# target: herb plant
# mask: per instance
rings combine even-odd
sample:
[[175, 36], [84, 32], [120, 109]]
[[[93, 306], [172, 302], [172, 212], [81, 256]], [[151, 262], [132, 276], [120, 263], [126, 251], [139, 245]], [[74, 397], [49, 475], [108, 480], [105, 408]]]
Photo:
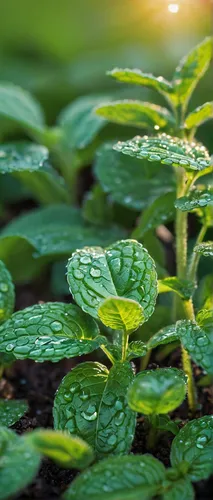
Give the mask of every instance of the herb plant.
[[[103, 459], [76, 478], [65, 494], [65, 499], [116, 499], [161, 498], [194, 499], [193, 482], [208, 478], [212, 471], [212, 417], [206, 416], [187, 423], [181, 430], [168, 414], [180, 406], [187, 393], [190, 417], [196, 412], [197, 397], [191, 359], [208, 375], [212, 376], [213, 344], [212, 340], [213, 316], [211, 285], [212, 271], [200, 285], [197, 272], [201, 256], [213, 258], [213, 242], [205, 239], [213, 224], [212, 162], [208, 150], [194, 138], [198, 126], [213, 116], [213, 103], [206, 103], [187, 115], [188, 102], [194, 88], [210, 64], [212, 39], [206, 39], [181, 61], [171, 82], [134, 70], [113, 70], [110, 75], [118, 81], [148, 86], [165, 97], [171, 109], [138, 101], [110, 101], [102, 98], [83, 99], [63, 112], [57, 129], [47, 129], [40, 109], [33, 100], [19, 89], [8, 86], [0, 88], [0, 115], [21, 125], [31, 137], [44, 145], [23, 144], [2, 146], [0, 165], [5, 172], [14, 172], [35, 192], [39, 192], [40, 201], [50, 205], [10, 223], [0, 235], [0, 257], [8, 266], [17, 281], [32, 278], [50, 262], [70, 258], [67, 265], [67, 279], [72, 298], [77, 303], [50, 302], [35, 305], [13, 314], [14, 292], [11, 278], [3, 262], [1, 269], [1, 303], [0, 348], [3, 369], [8, 355], [12, 359], [31, 359], [38, 362], [59, 360], [84, 355], [100, 349], [107, 358], [106, 366], [98, 361], [88, 361], [78, 364], [63, 379], [56, 393], [53, 410], [55, 431], [41, 431], [19, 438], [10, 431], [2, 429], [2, 457], [7, 449], [11, 458], [13, 445], [30, 447], [29, 478], [22, 479], [23, 463], [17, 470], [17, 483], [8, 494], [14, 494], [32, 479], [38, 468], [41, 452], [65, 466], [82, 469], [93, 461]], [[149, 130], [150, 135], [136, 137], [130, 140], [104, 144], [97, 152], [94, 171], [97, 182], [84, 201], [82, 215], [78, 208], [69, 206], [69, 187], [75, 185], [77, 169], [88, 161], [101, 139], [96, 133], [106, 126], [107, 121]], [[124, 456], [130, 451], [135, 431], [137, 413], [142, 413], [147, 431], [147, 448], [154, 449], [159, 431], [169, 431], [175, 434], [170, 454], [171, 468], [167, 469], [155, 458], [149, 455]], [[175, 222], [177, 276], [169, 276], [165, 268], [162, 246], [156, 234], [168, 221]], [[182, 348], [182, 371], [175, 368], [146, 369], [152, 350], [160, 347], [161, 360], [168, 351], [168, 343], [171, 350], [178, 344]], [[199, 217], [201, 229], [194, 246], [189, 242], [187, 229], [188, 211]], [[59, 161], [61, 173], [67, 184], [51, 171], [51, 183], [46, 146]], [[122, 205], [135, 226], [130, 238], [126, 238], [128, 224], [120, 224], [118, 205]], [[11, 258], [15, 242], [27, 255], [25, 271]], [[2, 472], [7, 483], [13, 467], [7, 457], [8, 469]], [[140, 357], [141, 369], [138, 375], [132, 360]], [[41, 174], [41, 185], [34, 173]], [[76, 454], [69, 453], [69, 443]]]

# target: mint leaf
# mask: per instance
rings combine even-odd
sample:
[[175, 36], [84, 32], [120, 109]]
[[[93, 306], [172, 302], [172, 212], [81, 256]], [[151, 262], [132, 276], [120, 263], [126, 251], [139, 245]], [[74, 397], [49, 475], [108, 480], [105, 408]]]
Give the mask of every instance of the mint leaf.
[[213, 242], [209, 241], [209, 242], [200, 243], [194, 247], [194, 251], [201, 254], [205, 257], [213, 257]]
[[189, 353], [193, 360], [200, 366], [209, 374], [213, 374], [213, 367], [212, 363], [213, 351], [213, 340], [204, 329], [205, 328], [201, 328], [196, 324], [191, 321], [183, 320], [177, 322], [177, 331], [181, 342], [184, 347]]
[[100, 116], [111, 122], [126, 125], [142, 128], [149, 128], [154, 129], [156, 125], [159, 128], [165, 128], [171, 126], [175, 124], [175, 120], [172, 114], [165, 108], [161, 107], [161, 106], [146, 102], [129, 100], [124, 100], [122, 101], [116, 101], [104, 104], [96, 108], [96, 113]]
[[69, 373], [64, 378], [56, 394], [54, 405], [54, 423], [55, 429], [66, 430], [86, 440], [94, 449], [99, 458], [109, 454], [124, 454], [128, 452], [134, 436], [135, 424], [135, 417], [132, 411], [128, 407], [126, 400], [126, 392], [133, 377], [132, 370], [128, 362], [122, 364], [120, 363], [116, 364], [108, 371], [106, 367], [98, 363], [87, 362], [76, 367]]
[[158, 198], [143, 211], [136, 228], [133, 233], [133, 237], [140, 239], [149, 231], [156, 228], [160, 225], [173, 220], [175, 216], [175, 207], [174, 209], [175, 194], [173, 191], [168, 193], [164, 194]]
[[179, 467], [182, 462], [188, 463], [188, 467], [187, 476], [193, 481], [199, 481], [208, 478], [213, 471], [213, 416], [205, 416], [191, 421], [183, 427], [173, 441], [170, 456], [171, 462], [173, 467]]
[[26, 437], [31, 445], [33, 445], [37, 451], [51, 459], [62, 468], [73, 468], [81, 470], [89, 466], [94, 459], [94, 454], [92, 448], [83, 440], [75, 436], [70, 436], [68, 432], [64, 432], [49, 430], [42, 430], [35, 430]]
[[208, 189], [196, 189], [196, 188], [193, 190], [186, 196], [179, 198], [175, 201], [175, 207], [183, 211], [190, 211], [197, 208], [201, 208], [208, 206], [213, 206], [213, 188], [209, 187]]
[[139, 303], [133, 300], [121, 297], [109, 297], [103, 301], [98, 310], [98, 315], [103, 324], [113, 329], [118, 330], [123, 330], [129, 333], [131, 333], [139, 327], [144, 321], [144, 317], [143, 310]]
[[25, 401], [12, 400], [0, 399], [0, 426], [2, 426], [9, 427], [13, 425], [27, 412], [28, 408], [27, 402]]
[[36, 450], [31, 447], [25, 437], [21, 437], [17, 435], [11, 430], [7, 429], [4, 427], [0, 427], [0, 496], [1, 500], [6, 499], [16, 494], [32, 481], [38, 470], [40, 462], [40, 454], [36, 452]]
[[97, 152], [95, 164], [95, 175], [105, 192], [109, 193], [114, 201], [122, 205], [136, 210], [140, 210], [152, 204], [154, 200], [165, 193], [174, 189], [174, 175], [172, 169], [159, 169], [159, 165], [155, 162], [151, 165], [145, 160], [142, 162], [134, 158], [129, 161], [129, 158], [114, 151], [111, 144], [105, 144]]
[[44, 120], [44, 116], [40, 105], [31, 94], [24, 90], [19, 87], [9, 83], [3, 83], [3, 81], [0, 85], [0, 118], [5, 118], [10, 120], [14, 122], [26, 130], [31, 135], [36, 135], [37, 133], [41, 133], [45, 125]]
[[156, 162], [157, 161], [163, 164], [178, 167], [182, 167], [190, 171], [202, 171], [211, 165], [211, 162], [209, 154], [205, 147], [200, 143], [191, 143], [186, 140], [175, 137], [172, 137], [164, 133], [160, 135], [151, 137], [145, 136], [143, 137], [137, 136], [131, 140], [123, 142], [119, 142], [113, 147], [117, 151], [135, 158]]
[[209, 310], [205, 309], [199, 311], [196, 317], [196, 320], [201, 329], [203, 329], [208, 336], [210, 336], [210, 337], [213, 343], [213, 308]]
[[173, 99], [176, 105], [181, 104], [186, 107], [188, 101], [192, 93], [198, 82], [202, 77], [207, 70], [209, 66], [211, 60], [212, 54], [212, 37], [207, 37], [206, 39], [190, 51], [190, 53], [183, 58], [180, 62], [178, 66], [175, 71], [172, 83], [174, 89], [175, 95]]
[[154, 348], [162, 344], [165, 344], [170, 343], [179, 339], [178, 333], [176, 328], [177, 324], [173, 324], [175, 325], [170, 325], [163, 328], [153, 335], [148, 342], [147, 346], [149, 350], [150, 349]]
[[15, 297], [14, 284], [13, 286], [12, 278], [8, 270], [2, 261], [0, 261], [0, 323], [1, 323], [8, 319], [11, 315], [14, 309]]
[[198, 107], [191, 112], [187, 117], [184, 124], [187, 129], [196, 128], [204, 123], [208, 120], [213, 118], [213, 102], [206, 102], [206, 103]]
[[95, 113], [95, 107], [110, 98], [99, 94], [99, 96], [86, 96], [80, 97], [66, 107], [59, 116], [58, 123], [63, 134], [62, 139], [69, 149], [82, 149], [88, 146], [95, 138], [105, 125], [106, 121]]
[[6, 264], [10, 270], [14, 279], [21, 280], [28, 279], [32, 269], [36, 269], [37, 275], [39, 262], [35, 262], [41, 257], [46, 257], [40, 263], [52, 261], [68, 257], [75, 249], [86, 245], [101, 244], [108, 245], [115, 240], [124, 236], [125, 234], [123, 230], [116, 226], [111, 226], [106, 228], [100, 227], [98, 231], [96, 226], [90, 224], [86, 224], [83, 220], [79, 209], [65, 205], [61, 204], [40, 209], [36, 209], [27, 214], [21, 215], [15, 219], [4, 228], [0, 234], [0, 257]]
[[108, 75], [121, 82], [129, 84], [141, 85], [155, 90], [163, 94], [168, 94], [173, 92], [172, 84], [161, 76], [157, 77], [153, 75], [144, 73], [138, 69], [127, 69], [129, 68], [124, 69], [116, 68], [111, 71], [106, 72]]
[[161, 497], [162, 500], [194, 500], [195, 496], [194, 490], [192, 485], [189, 479], [187, 478], [183, 478], [173, 481], [167, 486], [166, 491]]
[[112, 245], [105, 250], [99, 247], [89, 248], [87, 247], [74, 253], [68, 262], [68, 270], [67, 277], [71, 292], [78, 305], [86, 312], [97, 319], [98, 315], [98, 310], [103, 301], [111, 296], [117, 296], [131, 299], [137, 302], [142, 306], [145, 319], [146, 320], [153, 314], [157, 293], [157, 279], [154, 262], [146, 250], [141, 244], [134, 240], [122, 240]]
[[159, 293], [163, 293], [172, 291], [176, 293], [182, 298], [186, 300], [190, 298], [192, 296], [194, 289], [194, 283], [193, 283], [188, 280], [180, 279], [176, 277], [167, 277], [161, 280], [158, 280], [158, 291]]
[[61, 359], [77, 356], [91, 352], [99, 347], [101, 343], [104, 343], [105, 338], [100, 336], [98, 327], [95, 321], [91, 318], [83, 313], [80, 308], [71, 304], [65, 304], [57, 302], [31, 306], [21, 311], [14, 313], [11, 318], [0, 327], [0, 350], [7, 353], [11, 353], [18, 359], [31, 359], [42, 362], [46, 360], [55, 362]]
[[156, 425], [157, 429], [161, 430], [162, 431], [170, 432], [175, 435], [177, 435], [179, 431], [179, 428], [175, 421], [170, 418], [169, 416], [164, 414], [165, 415], [159, 415], [157, 420]]
[[186, 394], [186, 377], [183, 372], [175, 368], [160, 368], [155, 370], [147, 370], [138, 374], [129, 388], [127, 397], [130, 408], [136, 412], [142, 413], [146, 415], [157, 414], [163, 414], [172, 411], [182, 403]]
[[150, 500], [157, 494], [160, 487], [165, 478], [165, 469], [162, 463], [155, 458], [149, 455], [141, 455], [135, 456], [131, 455], [123, 457], [115, 457], [100, 461], [98, 464], [93, 465], [91, 469], [85, 472], [76, 478], [66, 492], [64, 496], [64, 500], [85, 500], [86, 497], [89, 500], [97, 500], [101, 498], [104, 500], [122, 500], [137, 500], [142, 497], [145, 500]]
[[147, 352], [147, 348], [145, 343], [139, 340], [137, 341], [133, 341], [129, 343], [127, 351], [127, 358], [129, 361], [135, 358], [145, 356]]

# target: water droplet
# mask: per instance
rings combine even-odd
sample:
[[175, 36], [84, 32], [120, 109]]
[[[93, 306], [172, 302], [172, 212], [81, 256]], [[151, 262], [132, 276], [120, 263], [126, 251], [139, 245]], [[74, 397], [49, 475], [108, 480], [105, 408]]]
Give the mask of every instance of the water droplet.
[[2, 282], [0, 285], [0, 290], [5, 293], [6, 292], [8, 291], [8, 285], [7, 284]]
[[203, 449], [205, 445], [206, 443], [207, 445], [208, 440], [207, 436], [203, 435], [199, 435], [201, 436], [198, 436], [196, 443], [196, 447], [200, 449]]
[[71, 393], [69, 392], [65, 392], [64, 394], [64, 398], [67, 402], [71, 402], [73, 397]]
[[197, 345], [200, 346], [205, 346], [209, 344], [209, 341], [207, 337], [205, 336], [201, 337], [198, 337], [196, 341]]
[[88, 411], [84, 412], [81, 413], [82, 417], [88, 421], [93, 421], [97, 419], [97, 413], [95, 410], [91, 415], [90, 411], [86, 410]]
[[108, 439], [107, 442], [110, 446], [114, 446], [117, 442], [117, 439], [115, 435], [111, 435]]
[[122, 410], [123, 408], [123, 403], [122, 402], [118, 400], [117, 402], [116, 400], [115, 407], [117, 410]]
[[82, 393], [80, 395], [80, 399], [84, 401], [88, 399], [90, 395], [90, 391], [88, 389], [84, 389]]
[[14, 344], [8, 344], [6, 347], [6, 351], [9, 352], [13, 350], [14, 348]]
[[116, 426], [121, 426], [123, 423], [125, 417], [125, 413], [124, 412], [120, 412], [116, 414], [114, 421]]
[[80, 262], [84, 264], [88, 264], [91, 263], [91, 258], [89, 256], [85, 255], [86, 256], [82, 256], [80, 259]]
[[77, 279], [82, 279], [84, 278], [84, 274], [78, 269], [75, 269], [73, 272], [74, 277]]
[[94, 277], [100, 277], [101, 275], [101, 271], [97, 268], [91, 268], [90, 273], [91, 276]]
[[51, 327], [54, 331], [58, 332], [62, 330], [62, 324], [58, 321], [54, 321], [51, 323]]
[[74, 393], [78, 391], [80, 387], [79, 384], [80, 383], [75, 382], [71, 385], [70, 390], [73, 394]]

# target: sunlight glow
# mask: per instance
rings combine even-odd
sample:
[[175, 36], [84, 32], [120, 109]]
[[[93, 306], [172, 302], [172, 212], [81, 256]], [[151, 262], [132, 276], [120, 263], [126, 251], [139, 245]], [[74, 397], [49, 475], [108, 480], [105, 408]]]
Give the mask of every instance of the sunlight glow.
[[178, 13], [179, 9], [179, 5], [176, 3], [170, 3], [168, 6], [168, 10], [169, 12], [174, 14]]

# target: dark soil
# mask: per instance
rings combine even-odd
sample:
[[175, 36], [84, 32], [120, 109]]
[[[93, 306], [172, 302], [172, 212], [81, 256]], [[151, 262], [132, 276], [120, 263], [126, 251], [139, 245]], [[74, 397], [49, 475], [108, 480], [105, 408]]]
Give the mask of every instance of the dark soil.
[[[57, 388], [60, 383], [62, 378], [75, 364], [75, 360], [70, 361], [65, 361], [55, 364], [47, 362], [40, 364], [35, 363], [31, 361], [17, 361], [0, 383], [0, 396], [9, 398], [26, 399], [29, 405], [29, 411], [14, 427], [18, 433], [28, 432], [38, 427], [52, 427], [52, 410], [54, 395]], [[42, 464], [38, 475], [34, 482], [23, 491], [17, 498], [19, 500], [52, 500], [59, 499], [61, 495], [77, 473], [76, 471], [63, 470], [59, 468], [47, 459], [45, 459]], [[162, 434], [153, 453], [159, 459], [168, 467], [169, 465], [169, 455], [171, 443], [173, 438], [171, 434]], [[132, 449], [132, 453], [146, 453], [146, 433], [144, 426], [143, 418], [139, 418], [138, 421], [135, 438]], [[199, 398], [200, 408], [197, 413], [197, 417], [206, 414], [212, 414], [212, 392], [210, 388], [203, 388], [199, 393]], [[209, 481], [203, 481], [194, 485], [196, 490], [196, 500], [210, 500], [212, 497], [211, 493], [212, 489]], [[175, 413], [175, 418], [180, 418], [184, 424], [187, 420], [187, 406], [185, 402]], [[179, 366], [180, 362], [180, 355], [177, 350], [171, 355], [169, 360], [164, 360], [164, 366], [167, 364]], [[150, 363], [149, 368], [154, 368], [158, 366], [154, 363]], [[195, 377], [200, 377], [199, 371], [196, 367]]]

